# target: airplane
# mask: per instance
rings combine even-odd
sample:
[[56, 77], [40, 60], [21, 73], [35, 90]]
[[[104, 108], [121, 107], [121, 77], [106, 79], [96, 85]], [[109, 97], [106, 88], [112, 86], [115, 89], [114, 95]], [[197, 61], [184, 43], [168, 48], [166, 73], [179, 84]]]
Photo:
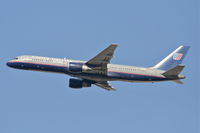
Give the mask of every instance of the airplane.
[[85, 87], [91, 87], [93, 84], [107, 90], [117, 90], [109, 84], [109, 81], [116, 81], [139, 82], [150, 82], [173, 81], [179, 84], [184, 83], [180, 80], [186, 77], [180, 74], [182, 70], [183, 70], [185, 66], [181, 64], [190, 47], [188, 46], [180, 46], [166, 57], [157, 64], [155, 66], [146, 68], [142, 67], [129, 66], [125, 65], [111, 64], [110, 62], [114, 54], [114, 52], [118, 45], [116, 44], [112, 44], [97, 55], [88, 61], [84, 61], [68, 59], [64, 58], [56, 58], [36, 56], [29, 55], [19, 56], [7, 62], [7, 66], [18, 69], [39, 71], [60, 73], [69, 75], [76, 78], [69, 79], [69, 87], [72, 88], [77, 89]]

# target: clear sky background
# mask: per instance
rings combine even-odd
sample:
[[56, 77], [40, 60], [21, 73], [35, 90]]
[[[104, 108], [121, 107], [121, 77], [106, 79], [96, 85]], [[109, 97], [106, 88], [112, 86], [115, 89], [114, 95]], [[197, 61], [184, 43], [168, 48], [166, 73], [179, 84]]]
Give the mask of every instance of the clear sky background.
[[[0, 133], [90, 133], [199, 133], [200, 129], [199, 116], [200, 106], [199, 97], [200, 93], [199, 78], [200, 71], [199, 70], [199, 28], [199, 5], [198, 0], [86, 0], [34, 0], [30, 1], [22, 0], [1, 0], [0, 5], [0, 75], [1, 82], [0, 93]], [[180, 45], [188, 45], [192, 47], [184, 61], [186, 67], [182, 73], [188, 77], [183, 80], [185, 85], [180, 85], [172, 82], [154, 83], [138, 83], [112, 82], [112, 85], [119, 90], [113, 92], [109, 92], [95, 86], [78, 90], [75, 90], [68, 87], [69, 76], [49, 73], [25, 71], [8, 68], [5, 63], [16, 56], [23, 55], [33, 55], [88, 60], [112, 43], [120, 44], [111, 63], [128, 65], [149, 67], [154, 65], [175, 49]]]

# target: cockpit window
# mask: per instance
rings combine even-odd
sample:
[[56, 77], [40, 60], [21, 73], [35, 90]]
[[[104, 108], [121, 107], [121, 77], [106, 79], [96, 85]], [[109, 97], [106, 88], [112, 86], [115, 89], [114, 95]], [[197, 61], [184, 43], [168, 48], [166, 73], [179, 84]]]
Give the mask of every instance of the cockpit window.
[[14, 58], [14, 60], [18, 60], [18, 58]]

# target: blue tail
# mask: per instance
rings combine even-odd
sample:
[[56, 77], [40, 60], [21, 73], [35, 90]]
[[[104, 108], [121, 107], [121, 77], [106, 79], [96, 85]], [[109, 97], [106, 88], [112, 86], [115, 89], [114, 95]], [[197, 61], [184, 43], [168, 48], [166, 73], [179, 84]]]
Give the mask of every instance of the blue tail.
[[173, 68], [182, 63], [182, 62], [190, 47], [188, 46], [179, 46], [179, 47], [165, 58], [160, 62], [153, 67], [153, 68], [162, 70], [166, 70], [166, 71]]

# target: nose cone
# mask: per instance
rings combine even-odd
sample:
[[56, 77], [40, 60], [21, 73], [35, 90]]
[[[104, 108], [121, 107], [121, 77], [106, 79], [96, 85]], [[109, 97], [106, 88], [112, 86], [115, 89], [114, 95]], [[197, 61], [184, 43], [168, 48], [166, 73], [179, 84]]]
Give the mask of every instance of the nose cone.
[[9, 60], [6, 64], [8, 65], [6, 66], [13, 67], [13, 63], [10, 61]]

